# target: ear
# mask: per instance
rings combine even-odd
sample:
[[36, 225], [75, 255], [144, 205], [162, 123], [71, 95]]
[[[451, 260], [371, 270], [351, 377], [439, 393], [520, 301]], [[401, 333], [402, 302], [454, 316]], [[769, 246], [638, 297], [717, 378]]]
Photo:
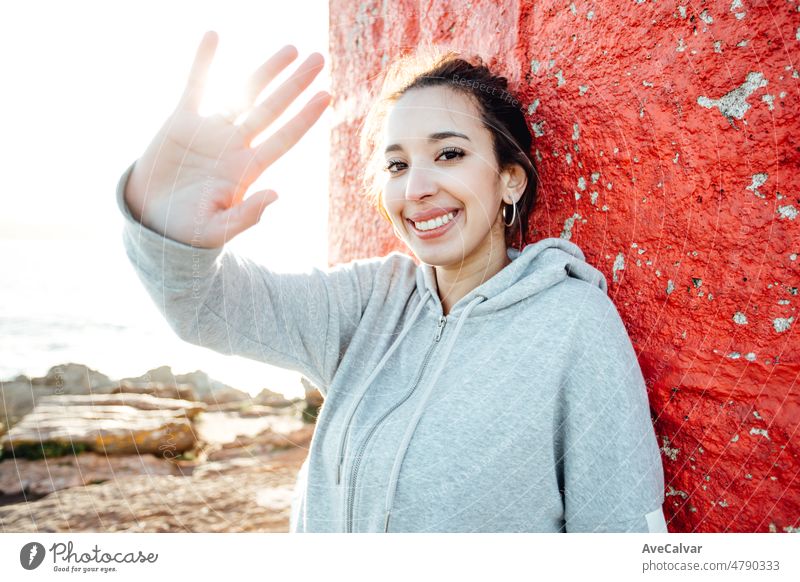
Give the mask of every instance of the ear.
[[527, 176], [523, 168], [520, 164], [514, 163], [508, 166], [501, 174], [502, 179], [506, 190], [503, 197], [504, 201], [509, 204], [516, 203], [522, 195], [527, 185]]

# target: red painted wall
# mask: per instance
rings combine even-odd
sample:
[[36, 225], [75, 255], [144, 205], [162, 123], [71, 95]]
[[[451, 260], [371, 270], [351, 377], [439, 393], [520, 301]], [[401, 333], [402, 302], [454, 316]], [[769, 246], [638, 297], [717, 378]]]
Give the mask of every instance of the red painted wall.
[[331, 0], [331, 45], [335, 124], [333, 134], [330, 213], [330, 263], [406, 249], [383, 219], [364, 202], [359, 184], [358, 126], [369, 104], [369, 93], [387, 62], [403, 47], [431, 41], [479, 54], [508, 79], [526, 108], [534, 136], [534, 151], [541, 177], [540, 202], [533, 213], [528, 241], [558, 235], [576, 242], [609, 280], [609, 293], [625, 321], [645, 374], [666, 477], [665, 514], [672, 532], [782, 532], [800, 529], [800, 367], [797, 310], [800, 281], [800, 122], [800, 4], [796, 1], [664, 1], [644, 0], [491, 2], [483, 0], [364, 2]]

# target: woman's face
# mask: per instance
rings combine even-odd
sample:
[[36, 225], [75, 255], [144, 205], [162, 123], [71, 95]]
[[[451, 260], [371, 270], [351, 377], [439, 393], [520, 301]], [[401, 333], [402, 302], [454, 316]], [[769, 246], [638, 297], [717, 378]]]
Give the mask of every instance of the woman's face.
[[382, 201], [397, 234], [423, 263], [444, 267], [484, 261], [506, 250], [502, 209], [505, 175], [498, 174], [490, 132], [483, 127], [478, 109], [467, 96], [443, 86], [409, 90], [395, 103], [389, 113], [384, 130], [385, 181], [382, 194]]

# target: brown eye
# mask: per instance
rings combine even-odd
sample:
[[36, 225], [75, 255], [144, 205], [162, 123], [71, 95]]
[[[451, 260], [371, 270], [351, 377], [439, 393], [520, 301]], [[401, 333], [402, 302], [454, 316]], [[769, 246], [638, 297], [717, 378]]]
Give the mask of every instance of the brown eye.
[[385, 171], [389, 171], [391, 173], [395, 173], [397, 172], [392, 172], [392, 168], [394, 168], [397, 164], [401, 164], [404, 163], [397, 160], [390, 160], [386, 166], [384, 168]]
[[445, 161], [448, 161], [461, 158], [465, 155], [464, 151], [458, 148], [454, 147], [449, 147], [443, 149], [440, 154], [440, 158], [442, 156], [450, 155], [452, 157], [447, 157]]

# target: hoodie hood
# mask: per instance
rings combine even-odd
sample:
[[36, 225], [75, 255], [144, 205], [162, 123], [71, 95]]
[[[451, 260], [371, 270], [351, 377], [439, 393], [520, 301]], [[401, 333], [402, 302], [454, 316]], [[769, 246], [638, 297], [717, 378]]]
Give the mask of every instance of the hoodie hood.
[[[563, 238], [546, 238], [524, 247], [522, 251], [512, 248], [507, 249], [507, 255], [512, 262], [492, 277], [474, 289], [462, 298], [453, 306], [451, 313], [458, 313], [478, 295], [486, 299], [473, 308], [472, 314], [478, 315], [503, 309], [550, 288], [568, 277], [577, 278], [599, 288], [607, 294], [607, 282], [603, 273], [586, 262], [584, 254], [577, 245]], [[429, 293], [432, 300], [427, 301], [430, 308], [442, 312], [434, 266], [422, 264], [417, 272], [416, 284], [421, 297]]]

